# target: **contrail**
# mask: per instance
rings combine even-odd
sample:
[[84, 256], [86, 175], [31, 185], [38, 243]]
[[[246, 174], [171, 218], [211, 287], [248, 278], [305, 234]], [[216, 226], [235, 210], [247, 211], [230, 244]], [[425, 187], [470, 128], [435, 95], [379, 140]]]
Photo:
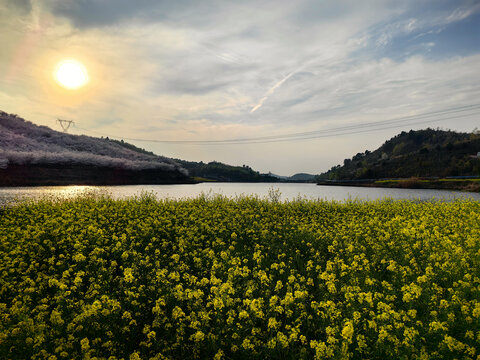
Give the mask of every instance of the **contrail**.
[[268, 98], [270, 96], [286, 81], [293, 75], [302, 68], [300, 67], [291, 72], [282, 79], [279, 81], [269, 89], [256, 105], [251, 109], [250, 113], [254, 112], [261, 107]]
[[292, 76], [296, 73], [302, 70], [315, 63], [319, 60], [325, 60], [323, 61], [329, 60], [334, 58], [332, 56], [328, 57], [316, 56], [305, 62], [300, 66], [291, 72], [278, 82], [270, 88], [260, 100], [250, 111], [252, 113], [259, 109], [270, 96]]

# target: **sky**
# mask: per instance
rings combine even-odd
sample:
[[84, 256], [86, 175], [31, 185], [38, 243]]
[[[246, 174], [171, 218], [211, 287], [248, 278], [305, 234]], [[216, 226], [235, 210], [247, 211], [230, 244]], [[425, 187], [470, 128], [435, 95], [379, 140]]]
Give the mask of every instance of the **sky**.
[[[192, 161], [219, 161], [233, 165], [248, 165], [258, 171], [286, 175], [302, 172], [319, 174], [359, 152], [375, 149], [400, 132], [430, 127], [469, 132], [480, 125], [480, 0], [417, 0], [413, 1], [363, 0], [231, 1], [102, 0], [0, 0], [0, 110], [16, 114], [34, 123], [61, 130], [56, 118], [74, 120], [70, 133], [121, 138], [160, 155]], [[53, 74], [59, 63], [71, 58], [83, 64], [88, 74], [89, 82], [79, 89], [65, 89], [56, 82]]]

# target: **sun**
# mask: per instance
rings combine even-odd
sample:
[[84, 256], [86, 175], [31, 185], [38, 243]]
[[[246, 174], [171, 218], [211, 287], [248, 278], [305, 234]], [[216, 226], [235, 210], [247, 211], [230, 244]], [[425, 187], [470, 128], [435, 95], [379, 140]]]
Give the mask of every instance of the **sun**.
[[88, 81], [88, 74], [85, 66], [81, 63], [72, 59], [60, 61], [55, 70], [54, 75], [56, 80], [62, 87], [73, 90], [81, 87], [85, 85]]

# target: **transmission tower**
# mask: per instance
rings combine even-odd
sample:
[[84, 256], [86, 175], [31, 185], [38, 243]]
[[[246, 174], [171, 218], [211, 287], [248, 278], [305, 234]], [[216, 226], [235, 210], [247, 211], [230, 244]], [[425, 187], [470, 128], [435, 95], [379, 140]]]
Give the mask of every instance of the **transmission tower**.
[[66, 133], [71, 125], [74, 124], [74, 121], [70, 120], [57, 119], [57, 121], [60, 125], [65, 133]]

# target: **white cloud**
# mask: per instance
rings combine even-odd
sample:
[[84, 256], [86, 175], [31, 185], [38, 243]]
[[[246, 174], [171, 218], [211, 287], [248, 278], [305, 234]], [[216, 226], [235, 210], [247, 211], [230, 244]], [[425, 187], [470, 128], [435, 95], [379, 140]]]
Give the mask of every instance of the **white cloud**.
[[460, 21], [480, 11], [480, 4], [478, 3], [471, 6], [457, 8], [452, 12], [445, 18], [445, 23], [449, 23], [456, 22]]

